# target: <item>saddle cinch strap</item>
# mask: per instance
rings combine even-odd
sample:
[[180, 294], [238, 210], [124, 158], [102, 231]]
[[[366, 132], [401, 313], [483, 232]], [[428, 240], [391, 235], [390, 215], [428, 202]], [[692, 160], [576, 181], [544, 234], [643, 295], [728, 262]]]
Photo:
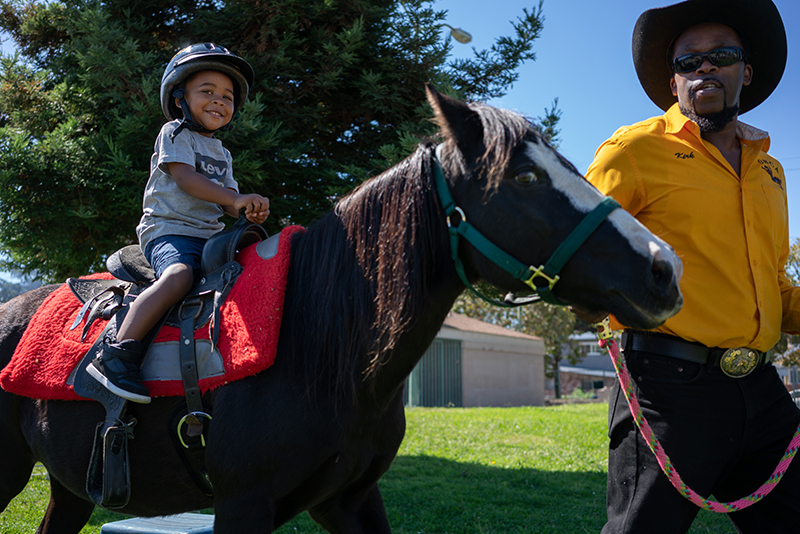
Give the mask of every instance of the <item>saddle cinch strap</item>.
[[[100, 317], [110, 319], [103, 332], [81, 361], [76, 370], [73, 385], [79, 395], [102, 402], [106, 410], [105, 422], [99, 424], [95, 438], [95, 445], [87, 476], [87, 491], [95, 504], [109, 508], [123, 506], [130, 492], [127, 462], [127, 448], [119, 443], [133, 437], [132, 428], [125, 426], [122, 438], [120, 426], [126, 401], [108, 391], [85, 372], [86, 365], [96, 356], [105, 337], [114, 338], [132, 300], [155, 281], [155, 274], [138, 246], [132, 244], [114, 253], [107, 261], [107, 269], [117, 280], [98, 280], [68, 279], [67, 284], [78, 299], [84, 304], [70, 329], [75, 329], [85, 320], [82, 341], [95, 320]], [[243, 269], [234, 258], [237, 251], [269, 237], [263, 228], [248, 222], [242, 215], [231, 228], [214, 235], [205, 244], [201, 261], [202, 275], [181, 303], [175, 305], [143, 341], [145, 353], [164, 324], [181, 328], [181, 371], [189, 416], [183, 418], [176, 429], [181, 445], [189, 450], [180, 434], [199, 438], [202, 446], [192, 448], [188, 462], [200, 476], [194, 478], [207, 481], [202, 457], [204, 420], [210, 418], [203, 406], [199, 385], [193, 332], [213, 319], [212, 346], [216, 346], [219, 336], [221, 307]], [[210, 484], [200, 484], [205, 493], [211, 492]]]

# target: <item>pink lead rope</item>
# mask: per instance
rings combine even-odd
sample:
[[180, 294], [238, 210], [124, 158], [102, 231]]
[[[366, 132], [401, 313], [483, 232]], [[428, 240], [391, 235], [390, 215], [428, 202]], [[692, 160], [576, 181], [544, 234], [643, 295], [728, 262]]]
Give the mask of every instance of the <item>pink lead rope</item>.
[[607, 349], [614, 365], [618, 379], [636, 425], [648, 446], [655, 455], [662, 470], [679, 493], [696, 505], [704, 509], [719, 513], [728, 513], [741, 510], [759, 501], [769, 494], [779, 482], [794, 458], [800, 444], [800, 426], [796, 431], [785, 453], [770, 477], [761, 487], [751, 494], [738, 500], [726, 503], [722, 503], [702, 497], [685, 484], [661, 445], [644, 416], [634, 392], [630, 376], [620, 356], [619, 346], [613, 338], [607, 317], [603, 322], [597, 324], [599, 343], [600, 347]]

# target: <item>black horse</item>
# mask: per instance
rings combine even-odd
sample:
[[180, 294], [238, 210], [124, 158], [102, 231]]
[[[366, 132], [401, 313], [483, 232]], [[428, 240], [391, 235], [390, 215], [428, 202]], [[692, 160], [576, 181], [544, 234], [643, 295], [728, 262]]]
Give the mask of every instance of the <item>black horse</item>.
[[[390, 529], [377, 481], [390, 467], [405, 433], [402, 385], [439, 330], [454, 301], [464, 289], [450, 254], [448, 221], [434, 185], [435, 145], [426, 141], [406, 160], [367, 182], [339, 202], [333, 211], [294, 240], [277, 360], [267, 371], [209, 392], [204, 400], [214, 408], [205, 458], [215, 497], [206, 497], [183, 466], [167, 435], [168, 416], [182, 399], [158, 398], [148, 405], [130, 405], [128, 413], [137, 418], [136, 437], [130, 444], [132, 498], [120, 512], [143, 516], [167, 515], [214, 506], [216, 534], [268, 533], [304, 510], [331, 533], [387, 533]], [[478, 104], [468, 105], [441, 95], [429, 87], [427, 92], [445, 140], [437, 155], [453, 197], [472, 225], [502, 249], [528, 265], [539, 266], [603, 197], [541, 138], [531, 123], [514, 113]], [[25, 487], [37, 459], [50, 473], [51, 497], [39, 534], [78, 534], [94, 508], [84, 489], [94, 427], [103, 417], [103, 408], [96, 402], [43, 401], [0, 392], [0, 510]], [[677, 283], [682, 267], [671, 249], [619, 208], [604, 221], [566, 265], [553, 292], [556, 297], [589, 311], [608, 310], [633, 327], [652, 328], [679, 310], [681, 298]], [[0, 366], [6, 366], [31, 316], [55, 286], [47, 286], [18, 297], [0, 308]], [[485, 280], [503, 290], [523, 293], [531, 289], [489, 260], [471, 245], [461, 244], [459, 256], [469, 281]]]

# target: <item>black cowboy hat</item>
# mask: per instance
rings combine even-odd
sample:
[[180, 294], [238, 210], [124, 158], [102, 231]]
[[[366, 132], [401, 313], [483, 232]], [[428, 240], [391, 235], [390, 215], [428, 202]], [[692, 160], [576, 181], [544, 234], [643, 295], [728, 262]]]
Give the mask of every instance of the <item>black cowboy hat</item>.
[[783, 74], [787, 56], [787, 45], [785, 29], [778, 9], [771, 0], [689, 0], [666, 7], [650, 9], [640, 16], [634, 28], [632, 47], [634, 63], [639, 80], [650, 99], [664, 111], [678, 100], [671, 92], [669, 81], [672, 76], [670, 49], [675, 39], [688, 28], [701, 23], [714, 22], [730, 26], [744, 39], [745, 61], [753, 67], [753, 79], [750, 85], [743, 87], [740, 99], [740, 114], [753, 109], [765, 100], [777, 86]]

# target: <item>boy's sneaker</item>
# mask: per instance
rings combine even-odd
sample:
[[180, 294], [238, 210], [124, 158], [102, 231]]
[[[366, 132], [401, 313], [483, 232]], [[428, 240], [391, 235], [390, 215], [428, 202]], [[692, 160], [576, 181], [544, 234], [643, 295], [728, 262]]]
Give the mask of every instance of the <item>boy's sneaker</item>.
[[129, 401], [145, 404], [150, 402], [149, 390], [143, 385], [139, 369], [139, 363], [141, 359], [142, 344], [134, 340], [125, 340], [113, 344], [106, 339], [97, 357], [93, 359], [87, 367], [87, 372], [111, 392]]

